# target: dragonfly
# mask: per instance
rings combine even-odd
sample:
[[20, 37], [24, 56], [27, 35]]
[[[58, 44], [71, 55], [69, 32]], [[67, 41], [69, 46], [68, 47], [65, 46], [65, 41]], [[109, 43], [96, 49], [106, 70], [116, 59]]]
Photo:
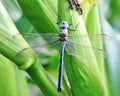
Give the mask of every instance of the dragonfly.
[[[68, 34], [68, 30], [75, 31], [75, 30], [70, 29], [70, 24], [67, 23], [67, 21], [63, 21], [59, 23], [58, 22], [59, 30], [59, 34], [52, 33], [34, 34], [28, 34], [30, 33], [23, 34], [23, 37], [28, 38], [26, 37], [30, 38], [29, 37], [33, 40], [32, 36], [33, 37], [36, 39], [35, 42], [38, 42], [36, 41], [37, 39], [39, 43], [42, 43], [43, 39], [45, 39], [48, 43], [47, 45], [46, 42], [43, 42], [44, 43], [40, 45], [32, 44], [31, 47], [34, 48], [40, 47], [42, 48], [44, 46], [48, 45], [48, 44], [54, 48], [60, 49], [60, 57], [58, 73], [58, 87], [57, 89], [59, 93], [62, 89], [62, 80], [63, 74], [64, 58], [64, 52], [66, 51], [68, 55], [74, 56], [78, 58], [84, 62], [85, 61], [86, 63], [86, 59], [91, 58], [93, 58], [93, 55], [88, 54], [89, 52], [89, 50], [94, 50], [94, 54], [99, 57], [102, 56], [102, 57], [106, 57], [109, 55], [105, 53], [104, 50], [97, 48], [93, 48], [92, 46], [88, 46], [86, 41], [86, 38], [89, 38], [92, 43], [95, 44], [102, 40], [103, 39], [107, 40], [105, 41], [110, 41], [112, 39], [111, 36], [104, 34], [85, 35], [80, 35]], [[81, 57], [78, 51], [79, 48], [83, 48], [84, 50], [88, 51], [87, 54], [83, 54], [86, 56], [82, 57]], [[71, 38], [79, 38], [80, 41], [83, 41], [83, 43], [78, 43]], [[42, 38], [42, 39], [39, 38], [43, 37]]]
[[81, 6], [78, 0], [67, 0], [69, 1], [69, 5], [70, 9], [73, 9], [75, 5], [76, 9], [81, 16], [83, 13]]

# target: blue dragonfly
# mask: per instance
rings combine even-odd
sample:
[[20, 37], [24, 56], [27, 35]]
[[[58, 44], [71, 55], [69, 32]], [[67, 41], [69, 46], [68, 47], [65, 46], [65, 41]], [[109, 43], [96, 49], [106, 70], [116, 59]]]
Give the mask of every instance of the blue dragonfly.
[[[95, 44], [99, 42], [102, 42], [103, 39], [107, 40], [105, 41], [110, 41], [112, 39], [109, 35], [103, 34], [86, 35], [80, 35], [68, 34], [68, 30], [70, 30], [75, 31], [69, 28], [69, 24], [65, 21], [62, 21], [62, 22], [58, 24], [59, 28], [60, 29], [59, 34], [50, 33], [38, 34], [28, 34], [30, 33], [23, 34], [23, 38], [24, 36], [28, 41], [29, 42], [31, 43], [31, 47], [34, 49], [36, 49], [41, 50], [45, 46], [49, 44], [52, 48], [60, 49], [60, 58], [58, 74], [58, 91], [59, 93], [62, 89], [62, 81], [63, 73], [64, 57], [64, 52], [66, 49], [66, 52], [70, 55], [74, 56], [81, 60], [81, 61], [86, 63], [87, 61], [86, 59], [90, 58], [94, 58], [94, 55], [89, 54], [89, 51], [92, 50], [93, 50], [93, 53], [98, 57], [107, 57], [108, 55], [108, 54], [104, 52], [104, 50], [97, 48], [92, 47], [91, 44], [89, 46], [88, 44], [85, 40], [89, 38], [93, 45], [94, 44]], [[84, 54], [83, 53], [84, 57], [80, 56], [79, 52], [77, 51], [81, 48], [82, 48], [87, 51], [86, 53], [88, 54]], [[72, 38], [79, 38], [78, 40], [82, 41], [81, 43], [77, 43], [78, 41], [77, 42]], [[40, 44], [42, 45], [38, 45], [38, 43]], [[45, 42], [46, 40], [47, 42], [47, 43]], [[81, 52], [82, 53], [83, 49]], [[39, 49], [40, 47], [41, 49]], [[33, 39], [34, 38], [36, 39]]]

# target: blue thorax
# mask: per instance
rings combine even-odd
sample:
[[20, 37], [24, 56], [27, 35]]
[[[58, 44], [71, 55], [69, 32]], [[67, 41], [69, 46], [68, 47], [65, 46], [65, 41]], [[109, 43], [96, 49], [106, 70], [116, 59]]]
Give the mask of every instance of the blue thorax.
[[67, 29], [68, 27], [68, 25], [66, 24], [60, 23], [59, 26], [60, 29]]

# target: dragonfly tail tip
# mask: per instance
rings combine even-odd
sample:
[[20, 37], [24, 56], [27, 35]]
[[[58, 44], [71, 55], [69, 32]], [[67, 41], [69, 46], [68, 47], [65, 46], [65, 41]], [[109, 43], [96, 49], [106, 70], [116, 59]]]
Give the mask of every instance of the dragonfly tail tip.
[[60, 92], [61, 92], [61, 88], [58, 88], [57, 91]]

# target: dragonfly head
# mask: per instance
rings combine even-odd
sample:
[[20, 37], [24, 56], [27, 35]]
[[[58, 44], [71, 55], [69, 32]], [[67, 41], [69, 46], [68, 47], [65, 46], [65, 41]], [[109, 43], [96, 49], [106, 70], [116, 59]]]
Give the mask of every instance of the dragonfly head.
[[59, 25], [59, 28], [62, 29], [67, 29], [69, 26], [67, 22], [66, 21], [62, 21]]

